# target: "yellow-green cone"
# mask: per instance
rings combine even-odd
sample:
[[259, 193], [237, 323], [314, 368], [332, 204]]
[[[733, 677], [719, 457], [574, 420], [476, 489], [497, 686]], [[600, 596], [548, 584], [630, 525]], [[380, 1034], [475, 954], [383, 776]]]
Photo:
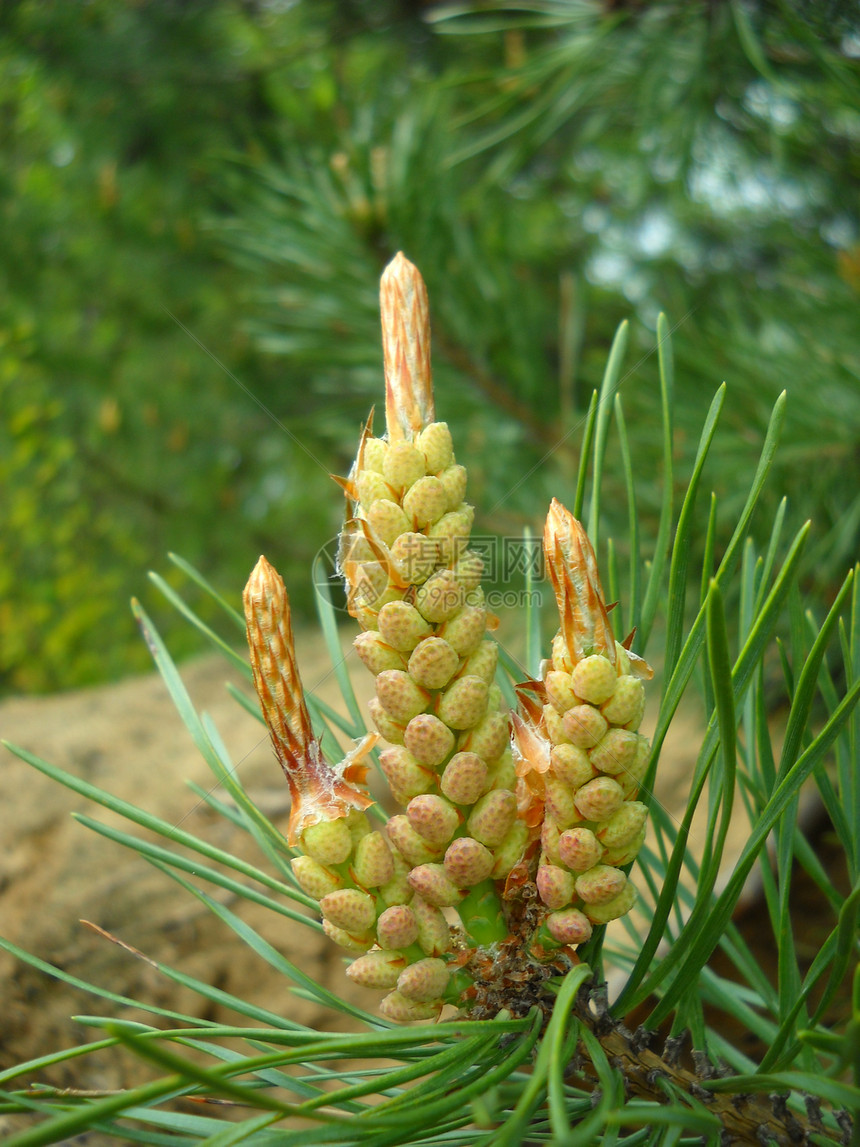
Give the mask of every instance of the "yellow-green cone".
[[531, 683], [521, 691], [521, 712], [514, 717], [514, 739], [517, 764], [519, 817], [542, 842], [535, 883], [547, 914], [535, 937], [536, 951], [580, 944], [590, 937], [592, 924], [605, 923], [627, 912], [635, 901], [635, 889], [621, 869], [633, 859], [644, 839], [646, 806], [634, 799], [648, 760], [648, 742], [636, 732], [644, 709], [643, 679], [651, 675], [650, 667], [615, 641], [602, 593], [595, 555], [581, 524], [554, 499], [544, 532], [544, 551], [559, 610], [560, 627], [541, 681]]

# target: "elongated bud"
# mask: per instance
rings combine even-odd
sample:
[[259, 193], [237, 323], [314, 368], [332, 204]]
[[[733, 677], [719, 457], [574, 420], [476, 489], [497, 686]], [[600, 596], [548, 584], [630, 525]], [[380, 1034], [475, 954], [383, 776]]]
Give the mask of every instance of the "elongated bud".
[[396, 538], [405, 531], [409, 529], [409, 521], [405, 513], [396, 502], [386, 498], [375, 499], [367, 512], [366, 520], [374, 535], [387, 546], [391, 545]]
[[599, 864], [576, 878], [576, 895], [587, 904], [599, 904], [611, 900], [621, 892], [627, 881], [626, 875], [618, 869], [604, 864]]
[[[465, 590], [452, 570], [445, 569], [433, 574], [417, 591], [415, 599], [416, 607], [425, 619], [434, 624], [447, 621], [462, 609], [465, 598]], [[439, 633], [453, 646], [449, 633], [446, 631]]]
[[420, 688], [405, 671], [389, 670], [379, 674], [377, 678], [377, 696], [388, 716], [394, 721], [405, 725], [414, 717], [425, 710], [430, 700], [430, 693]]
[[459, 667], [459, 656], [443, 638], [429, 636], [415, 647], [408, 663], [408, 672], [415, 682], [421, 687], [432, 690], [443, 689]]
[[[460, 656], [468, 656], [480, 646], [487, 628], [487, 610], [482, 606], [466, 606], [455, 616], [443, 624], [439, 632]], [[458, 577], [457, 584], [463, 586]]]
[[546, 808], [560, 828], [564, 829], [579, 822], [582, 818], [576, 805], [574, 791], [563, 782], [548, 773], [545, 779], [545, 796]]
[[570, 708], [581, 703], [582, 698], [578, 696], [574, 691], [571, 679], [571, 674], [564, 671], [555, 669], [547, 672], [544, 682], [547, 698], [561, 716]]
[[607, 731], [607, 722], [600, 712], [590, 705], [583, 704], [575, 706], [566, 712], [562, 720], [565, 734], [571, 743], [581, 748], [590, 749], [595, 747]]
[[331, 865], [343, 863], [349, 858], [353, 849], [353, 839], [345, 818], [331, 821], [319, 821], [305, 829], [298, 842], [306, 854], [322, 865]]
[[433, 786], [435, 775], [430, 769], [422, 765], [405, 746], [394, 746], [380, 753], [379, 758], [381, 768], [389, 784], [398, 797], [406, 799], [402, 803], [420, 794], [428, 792]]
[[[426, 475], [413, 484], [403, 496], [403, 511], [413, 530], [421, 530], [431, 526], [440, 520], [447, 511], [448, 501], [446, 490], [440, 479], [430, 475]], [[429, 617], [428, 620], [439, 620]]]
[[462, 502], [466, 491], [467, 481], [467, 471], [462, 465], [452, 465], [438, 474], [446, 493], [448, 510], [453, 511], [457, 509]]
[[368, 703], [368, 711], [380, 735], [393, 745], [400, 745], [404, 743], [405, 724], [396, 721], [388, 715], [378, 697], [372, 697]]
[[375, 675], [385, 670], [394, 669], [406, 669], [406, 660], [402, 653], [386, 643], [379, 632], [371, 630], [359, 634], [355, 639], [353, 644], [359, 657], [366, 667]]
[[385, 269], [380, 282], [380, 301], [384, 366], [386, 389], [386, 425], [389, 442], [410, 441], [425, 427], [434, 421], [434, 409], [430, 355], [429, 303], [425, 284], [417, 268], [399, 252]]
[[387, 908], [393, 906], [401, 906], [411, 899], [412, 889], [408, 882], [409, 864], [396, 848], [391, 850], [394, 867], [394, 875], [391, 880], [380, 886], [377, 891], [377, 895]]
[[339, 927], [323, 916], [322, 925], [323, 931], [334, 943], [348, 951], [359, 952], [364, 952], [370, 949], [374, 942], [372, 934], [362, 935], [354, 935]]
[[493, 849], [494, 865], [491, 874], [494, 880], [504, 879], [522, 859], [529, 837], [529, 829], [522, 820], [516, 820], [500, 844]]
[[[399, 495], [409, 488], [419, 479], [425, 476], [425, 459], [422, 452], [410, 442], [392, 440], [385, 457], [383, 468], [383, 473], [386, 480]], [[409, 527], [404, 523], [394, 536], [405, 531]]]
[[596, 827], [595, 836], [607, 849], [616, 849], [626, 846], [638, 836], [646, 822], [647, 808], [643, 803], [636, 801], [625, 801], [608, 820]]
[[553, 747], [550, 756], [550, 766], [556, 777], [575, 791], [594, 777], [595, 773], [592, 763], [586, 751], [571, 744], [564, 744]]
[[463, 668], [463, 675], [477, 676], [484, 680], [489, 686], [495, 677], [498, 660], [498, 653], [499, 647], [495, 641], [483, 641], [479, 647], [468, 658]]
[[288, 597], [282, 580], [273, 567], [261, 556], [250, 577], [243, 595], [248, 640], [255, 685], [275, 753], [287, 779], [291, 795], [291, 807], [288, 834], [289, 844], [296, 845], [306, 828], [318, 823], [345, 817], [351, 809], [363, 809], [372, 803], [371, 798], [348, 782], [352, 779], [362, 782], [366, 768], [359, 763], [376, 738], [369, 738], [335, 770], [326, 762], [313, 732], [296, 663]]
[[401, 601], [386, 603], [379, 611], [377, 622], [378, 628], [383, 640], [394, 649], [408, 654], [425, 638], [432, 634], [432, 627], [413, 606]]
[[421, 533], [407, 529], [390, 544], [389, 556], [399, 577], [407, 585], [422, 585], [434, 570], [438, 561], [439, 549], [438, 542]]
[[486, 761], [494, 760], [502, 754], [507, 746], [509, 737], [509, 724], [506, 716], [498, 712], [488, 712], [478, 724], [469, 730], [461, 737], [458, 745], [459, 749], [476, 753]]
[[446, 766], [440, 780], [440, 788], [445, 797], [456, 804], [471, 805], [484, 793], [488, 773], [487, 766], [483, 759], [473, 752], [459, 752], [452, 757]]
[[638, 750], [639, 738], [636, 734], [622, 728], [613, 727], [609, 729], [597, 745], [589, 754], [592, 766], [596, 771], [609, 775], [616, 775], [627, 771], [635, 761]]
[[571, 684], [576, 695], [584, 701], [596, 705], [600, 705], [609, 700], [616, 690], [617, 684], [617, 676], [614, 661], [601, 654], [593, 654], [576, 663], [571, 675]]
[[415, 444], [424, 456], [426, 471], [431, 474], [438, 474], [452, 465], [454, 455], [452, 438], [447, 422], [435, 422], [425, 427], [415, 439]]
[[618, 677], [616, 688], [611, 698], [601, 705], [601, 711], [605, 719], [612, 725], [637, 728], [644, 712], [645, 698], [644, 685], [640, 679], [629, 674]]
[[594, 653], [604, 654], [614, 668], [616, 655], [614, 636], [606, 609], [594, 551], [582, 525], [554, 498], [547, 517], [544, 535], [544, 550], [548, 570], [557, 601], [564, 642], [575, 664]]

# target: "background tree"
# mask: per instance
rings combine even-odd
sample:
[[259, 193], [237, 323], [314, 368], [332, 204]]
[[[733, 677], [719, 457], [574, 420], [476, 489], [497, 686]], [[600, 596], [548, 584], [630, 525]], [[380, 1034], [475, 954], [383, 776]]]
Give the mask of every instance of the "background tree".
[[[11, 492], [0, 529], [3, 575], [6, 685], [46, 688], [95, 678], [140, 664], [130, 626], [106, 647], [100, 623], [118, 627], [126, 596], [140, 587], [140, 567], [175, 547], [225, 585], [240, 584], [251, 554], [267, 548], [300, 566], [337, 531], [321, 492], [349, 464], [341, 449], [377, 394], [380, 365], [374, 279], [398, 247], [422, 266], [432, 297], [439, 399], [466, 430], [475, 499], [490, 509], [484, 528], [517, 532], [576, 472], [575, 435], [619, 319], [630, 317], [634, 364], [622, 384], [636, 456], [656, 471], [654, 323], [662, 307], [675, 329], [677, 442], [691, 452], [710, 396], [724, 377], [731, 386], [733, 429], [706, 476], [723, 497], [741, 499], [733, 475], [752, 459], [775, 394], [789, 389], [786, 448], [759, 526], [766, 537], [779, 492], [789, 493], [789, 516], [816, 520], [806, 585], [826, 598], [855, 544], [860, 517], [857, 156], [860, 127], [860, 24], [854, 4], [777, 2], [609, 4], [572, 0], [446, 7], [385, 3], [116, 5], [94, 2], [81, 20], [63, 3], [7, 4], [0, 25], [8, 170], [4, 209], [10, 243], [4, 323], [4, 483]], [[529, 477], [511, 490], [512, 463]], [[643, 514], [658, 509], [645, 488]]]

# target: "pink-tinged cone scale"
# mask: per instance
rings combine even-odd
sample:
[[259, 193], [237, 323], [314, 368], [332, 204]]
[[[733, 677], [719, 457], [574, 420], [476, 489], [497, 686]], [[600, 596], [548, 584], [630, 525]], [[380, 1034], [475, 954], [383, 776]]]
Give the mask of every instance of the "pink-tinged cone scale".
[[318, 740], [314, 737], [296, 662], [288, 596], [283, 581], [265, 557], [261, 557], [250, 577], [243, 595], [248, 640], [255, 685], [275, 753], [287, 779], [292, 799], [287, 840], [297, 846], [305, 829], [319, 822], [345, 817], [351, 809], [363, 810], [372, 803], [372, 799], [349, 782], [363, 782], [367, 767], [360, 763], [375, 741], [375, 736], [369, 737], [335, 769], [324, 760]]

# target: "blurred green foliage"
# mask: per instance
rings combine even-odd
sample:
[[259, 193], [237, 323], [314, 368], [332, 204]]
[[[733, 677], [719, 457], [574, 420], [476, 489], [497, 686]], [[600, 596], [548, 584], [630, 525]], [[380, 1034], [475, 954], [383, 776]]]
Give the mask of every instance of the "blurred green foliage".
[[662, 307], [675, 327], [677, 450], [689, 454], [716, 385], [729, 381], [735, 432], [706, 475], [731, 512], [736, 474], [749, 470], [776, 393], [789, 389], [788, 423], [765, 517], [788, 491], [791, 515], [817, 522], [806, 588], [826, 599], [855, 550], [860, 518], [860, 210], [860, 23], [853, 3], [774, 0], [637, 3], [554, 0], [435, 7], [396, 1], [17, 1], [0, 11], [0, 190], [6, 246], [0, 265], [0, 483], [0, 687], [46, 690], [142, 668], [145, 652], [124, 621], [126, 597], [143, 589], [141, 570], [175, 548], [222, 586], [238, 587], [260, 550], [282, 567], [298, 605], [308, 605], [311, 555], [336, 531], [341, 507], [327, 473], [346, 471], [360, 422], [378, 393], [380, 365], [376, 284], [382, 265], [401, 247], [420, 267], [430, 288], [438, 411], [457, 425], [481, 528], [512, 532], [539, 521], [550, 496], [571, 487], [578, 460], [571, 444], [619, 320], [632, 317], [632, 352], [622, 387], [638, 467], [657, 472], [655, 322]]

